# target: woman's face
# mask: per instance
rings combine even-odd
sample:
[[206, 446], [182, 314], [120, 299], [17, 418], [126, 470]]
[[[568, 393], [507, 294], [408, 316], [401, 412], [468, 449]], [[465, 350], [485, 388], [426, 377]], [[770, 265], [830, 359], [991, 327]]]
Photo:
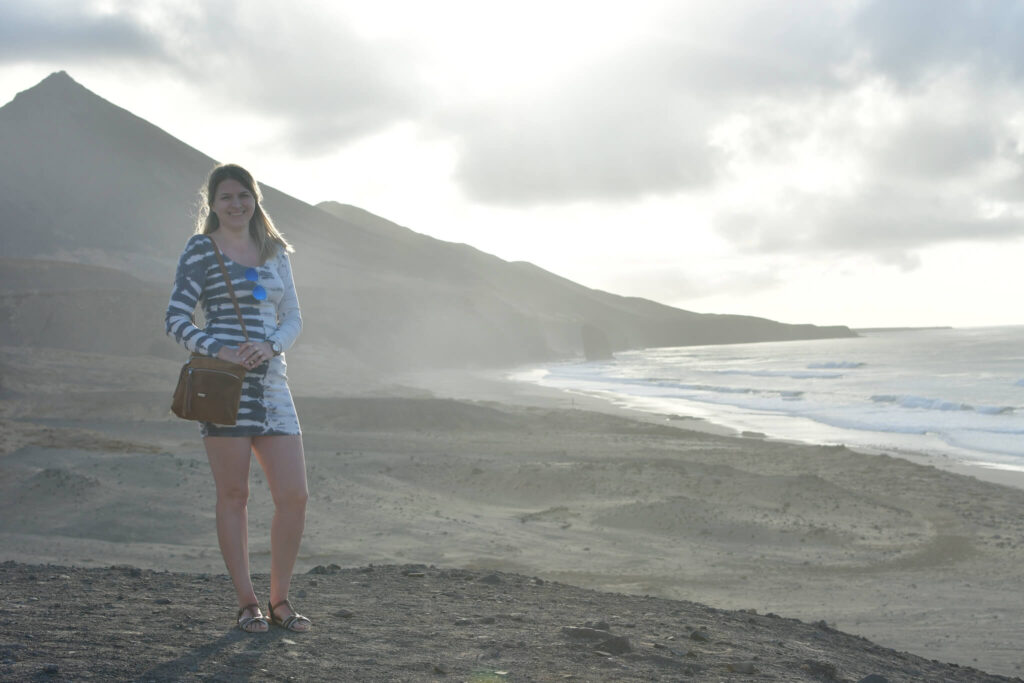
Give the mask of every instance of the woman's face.
[[218, 218], [220, 226], [233, 230], [247, 230], [256, 206], [256, 199], [243, 184], [234, 179], [228, 178], [219, 183], [214, 193], [211, 210]]

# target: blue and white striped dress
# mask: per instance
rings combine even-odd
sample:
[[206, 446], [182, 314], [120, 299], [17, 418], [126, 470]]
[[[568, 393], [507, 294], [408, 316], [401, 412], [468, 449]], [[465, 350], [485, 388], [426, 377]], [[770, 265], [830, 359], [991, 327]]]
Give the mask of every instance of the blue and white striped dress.
[[[191, 352], [213, 356], [225, 345], [239, 346], [245, 339], [218, 263], [211, 238], [196, 234], [189, 239], [179, 260], [173, 289], [165, 317], [166, 331]], [[278, 341], [284, 350], [291, 347], [301, 331], [302, 321], [289, 258], [283, 248], [258, 269], [259, 282], [248, 281], [244, 275], [248, 267], [223, 257], [251, 341]], [[301, 433], [292, 397], [287, 383], [285, 358], [283, 353], [246, 372], [236, 426], [226, 426], [200, 422], [202, 436], [232, 436], [293, 435]], [[201, 304], [206, 326], [202, 330], [194, 324], [193, 317], [197, 304]], [[261, 301], [252, 296], [257, 283], [266, 289], [267, 297]]]

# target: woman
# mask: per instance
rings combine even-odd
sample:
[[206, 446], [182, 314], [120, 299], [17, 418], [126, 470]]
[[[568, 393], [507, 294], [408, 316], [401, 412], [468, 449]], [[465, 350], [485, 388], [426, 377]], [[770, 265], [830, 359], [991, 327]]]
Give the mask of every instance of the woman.
[[[166, 331], [190, 351], [237, 363], [247, 368], [236, 426], [199, 423], [216, 487], [216, 523], [220, 548], [237, 594], [239, 609], [236, 617], [238, 628], [250, 633], [265, 632], [270, 628], [260, 609], [250, 575], [247, 538], [247, 502], [251, 453], [255, 454], [266, 476], [275, 506], [271, 530], [271, 568], [269, 621], [296, 632], [308, 631], [312, 623], [293, 609], [287, 597], [304, 527], [307, 487], [301, 432], [286, 377], [284, 351], [292, 345], [301, 330], [301, 317], [288, 255], [293, 250], [261, 207], [261, 196], [253, 176], [238, 165], [215, 166], [200, 194], [202, 201], [195, 234], [188, 241], [179, 262], [166, 317]], [[217, 260], [215, 248], [221, 251], [250, 338], [246, 341]], [[201, 303], [206, 324], [201, 330], [192, 322], [196, 305]]]

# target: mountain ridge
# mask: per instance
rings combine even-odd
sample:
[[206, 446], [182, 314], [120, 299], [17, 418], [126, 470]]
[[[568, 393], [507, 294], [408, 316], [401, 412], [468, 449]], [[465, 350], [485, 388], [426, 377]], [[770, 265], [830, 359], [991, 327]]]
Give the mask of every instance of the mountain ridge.
[[[651, 301], [591, 289], [526, 262], [509, 262], [465, 244], [446, 242], [414, 231], [359, 208], [334, 201], [311, 205], [263, 184], [264, 205], [297, 249], [292, 259], [306, 321], [303, 339], [320, 347], [339, 347], [372, 366], [385, 369], [457, 366], [502, 366], [581, 355], [584, 326], [606, 335], [610, 350], [657, 346], [856, 336], [849, 328], [791, 325], [756, 317], [694, 313]], [[0, 108], [0, 173], [6, 180], [0, 191], [0, 247], [5, 258], [71, 262], [117, 270], [169, 290], [177, 257], [192, 231], [198, 187], [216, 161], [156, 126], [89, 91], [64, 72], [56, 72]], [[133, 331], [132, 336], [162, 336], [162, 307], [149, 287], [125, 288], [122, 294], [134, 314], [121, 318], [89, 297], [85, 270], [75, 274], [76, 288], [45, 301], [3, 295], [12, 289], [0, 288], [0, 330], [45, 320], [59, 336], [34, 328], [19, 329], [11, 338], [97, 351], [90, 339], [112, 337], [89, 327], [104, 325]], [[90, 310], [95, 323], [82, 329], [60, 325], [63, 319], [80, 323]], [[155, 339], [141, 348], [173, 350]], [[30, 306], [50, 307], [45, 315], [25, 312]], [[156, 306], [155, 315], [137, 316], [149, 306]]]

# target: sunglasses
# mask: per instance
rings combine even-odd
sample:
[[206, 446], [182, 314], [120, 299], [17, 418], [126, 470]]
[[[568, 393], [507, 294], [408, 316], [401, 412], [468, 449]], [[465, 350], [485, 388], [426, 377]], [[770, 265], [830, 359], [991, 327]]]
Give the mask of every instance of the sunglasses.
[[259, 276], [258, 270], [253, 267], [248, 267], [245, 273], [246, 280], [252, 282], [257, 282], [253, 290], [252, 294], [255, 299], [259, 301], [264, 301], [267, 297], [267, 293], [265, 289], [262, 285], [258, 284]]

